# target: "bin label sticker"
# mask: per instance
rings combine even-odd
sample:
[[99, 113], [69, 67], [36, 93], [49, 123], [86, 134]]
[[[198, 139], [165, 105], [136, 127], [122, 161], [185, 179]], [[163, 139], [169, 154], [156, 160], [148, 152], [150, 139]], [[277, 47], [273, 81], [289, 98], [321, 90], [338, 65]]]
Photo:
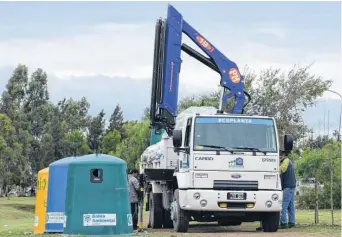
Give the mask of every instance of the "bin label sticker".
[[131, 214], [127, 214], [127, 218], [128, 226], [132, 226], [133, 224], [132, 219], [132, 215]]
[[34, 221], [34, 226], [37, 227], [39, 222], [39, 217], [37, 216], [35, 216]]
[[64, 222], [64, 212], [50, 212], [46, 214], [46, 223], [49, 224], [63, 224]]
[[68, 216], [64, 215], [64, 219], [63, 228], [67, 227], [66, 226], [67, 217]]
[[116, 226], [116, 214], [83, 214], [83, 226]]

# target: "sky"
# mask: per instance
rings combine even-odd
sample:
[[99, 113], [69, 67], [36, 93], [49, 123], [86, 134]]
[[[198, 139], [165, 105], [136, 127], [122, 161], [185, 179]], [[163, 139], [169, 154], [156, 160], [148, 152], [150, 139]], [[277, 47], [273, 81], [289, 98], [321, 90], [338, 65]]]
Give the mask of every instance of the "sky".
[[[168, 2], [0, 2], [0, 87], [2, 91], [14, 67], [20, 63], [27, 65], [31, 72], [39, 67], [46, 71], [49, 77], [49, 90], [53, 101], [58, 101], [66, 97], [80, 98], [85, 95], [91, 104], [90, 112], [96, 115], [103, 107], [108, 116], [118, 102], [124, 109], [125, 119], [140, 119], [143, 109], [149, 105], [153, 57], [153, 47], [155, 23], [159, 17], [165, 17]], [[183, 15], [184, 19], [242, 69], [247, 65], [257, 72], [270, 67], [277, 67], [287, 70], [297, 63], [302, 66], [314, 63], [311, 72], [334, 81], [331, 89], [341, 93], [341, 2], [170, 2]], [[217, 74], [195, 60], [182, 53], [183, 62], [180, 77], [180, 98], [191, 94], [211, 91], [216, 89], [220, 79]], [[339, 103], [334, 102], [330, 112], [332, 127], [338, 127]], [[339, 97], [326, 91], [323, 100], [326, 104]], [[315, 108], [307, 113], [315, 113], [321, 117], [323, 113]], [[318, 119], [309, 118], [311, 124], [318, 124]], [[187, 44], [194, 45], [184, 37]]]

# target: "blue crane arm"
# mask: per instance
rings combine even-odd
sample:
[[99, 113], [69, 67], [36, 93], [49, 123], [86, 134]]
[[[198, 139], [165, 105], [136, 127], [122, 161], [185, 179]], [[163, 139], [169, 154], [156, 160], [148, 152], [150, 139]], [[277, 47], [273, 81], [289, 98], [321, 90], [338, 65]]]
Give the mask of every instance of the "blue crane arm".
[[[150, 113], [151, 127], [155, 130], [165, 129], [170, 136], [174, 128], [178, 110], [178, 99], [179, 75], [182, 61], [181, 58], [181, 50], [195, 58], [221, 75], [220, 85], [230, 92], [222, 97], [222, 104], [226, 104], [228, 99], [234, 97], [235, 101], [232, 114], [241, 114], [245, 105], [245, 93], [250, 98], [249, 94], [244, 91], [244, 78], [241, 74], [236, 64], [224, 55], [212, 44], [203, 36], [196, 31], [193, 27], [184, 20], [182, 16], [173, 6], [168, 5], [167, 20], [158, 19], [156, 26], [154, 55], [153, 76]], [[199, 53], [187, 45], [182, 43], [182, 32], [186, 35], [196, 44], [210, 57], [208, 58]]]

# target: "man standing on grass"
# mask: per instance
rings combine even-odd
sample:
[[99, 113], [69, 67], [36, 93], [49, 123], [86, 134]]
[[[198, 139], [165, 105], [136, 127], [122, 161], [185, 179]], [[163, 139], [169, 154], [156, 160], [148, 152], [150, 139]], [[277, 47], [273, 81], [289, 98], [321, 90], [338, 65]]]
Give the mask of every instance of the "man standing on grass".
[[[292, 162], [289, 158], [285, 156], [285, 152], [282, 152], [280, 159], [281, 182], [282, 187], [283, 191], [283, 198], [282, 205], [281, 220], [280, 227], [283, 228], [287, 228], [287, 227], [291, 228], [295, 226], [295, 202], [294, 204], [295, 199], [296, 177], [294, 169], [294, 166]], [[288, 224], [287, 221], [287, 213], [289, 218], [288, 219]]]
[[130, 197], [131, 209], [133, 225], [133, 229], [136, 230], [138, 229], [138, 224], [137, 226], [138, 220], [138, 203], [139, 199], [138, 198], [138, 194], [140, 186], [138, 179], [137, 180], [138, 174], [138, 170], [136, 169], [132, 169], [134, 170], [131, 170], [128, 176], [129, 187]]
[[[280, 157], [280, 173], [281, 183], [283, 194], [283, 196], [281, 218], [280, 228], [284, 228], [288, 227], [290, 228], [295, 226], [295, 213], [294, 196], [296, 185], [296, 178], [292, 161], [288, 158], [286, 156], [284, 151], [280, 151], [279, 155]], [[257, 232], [262, 230], [262, 224], [260, 221], [260, 227], [256, 228]], [[287, 226], [287, 211], [289, 216], [289, 221]]]

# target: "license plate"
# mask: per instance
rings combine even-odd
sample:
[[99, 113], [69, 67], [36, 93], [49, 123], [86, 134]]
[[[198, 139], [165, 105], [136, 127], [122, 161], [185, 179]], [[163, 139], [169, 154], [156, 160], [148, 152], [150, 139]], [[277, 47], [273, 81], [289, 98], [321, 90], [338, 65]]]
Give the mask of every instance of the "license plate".
[[227, 195], [227, 199], [232, 200], [245, 200], [246, 198], [246, 193], [228, 193]]

